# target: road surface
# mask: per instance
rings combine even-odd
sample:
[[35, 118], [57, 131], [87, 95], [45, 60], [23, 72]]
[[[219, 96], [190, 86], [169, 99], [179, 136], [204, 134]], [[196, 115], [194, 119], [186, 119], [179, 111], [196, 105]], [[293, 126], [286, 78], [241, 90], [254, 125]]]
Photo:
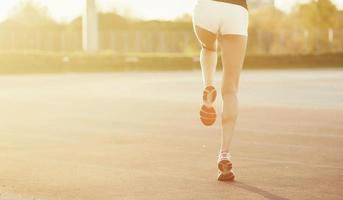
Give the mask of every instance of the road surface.
[[[301, 71], [302, 70], [264, 71], [247, 71], [243, 73], [240, 95], [241, 100], [240, 115], [232, 148], [234, 167], [237, 177], [236, 183], [221, 183], [216, 181], [216, 157], [220, 141], [220, 123], [211, 128], [205, 128], [200, 123], [198, 117], [201, 99], [201, 80], [199, 71], [188, 72], [137, 73], [89, 74], [9, 75], [0, 75], [0, 200], [108, 200], [112, 199], [139, 200], [213, 200], [230, 199], [234, 200], [261, 199], [277, 200], [314, 199], [336, 200], [343, 199], [343, 70], [329, 70]], [[220, 85], [220, 74], [216, 85]], [[217, 105], [219, 111], [221, 106], [218, 100]]]

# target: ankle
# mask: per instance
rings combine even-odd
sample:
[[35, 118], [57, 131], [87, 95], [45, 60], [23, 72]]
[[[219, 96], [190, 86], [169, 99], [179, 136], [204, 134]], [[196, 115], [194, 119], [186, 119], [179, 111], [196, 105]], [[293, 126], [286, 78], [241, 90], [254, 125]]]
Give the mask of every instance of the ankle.
[[222, 157], [231, 157], [231, 155], [229, 151], [227, 150], [220, 150], [219, 152], [219, 156]]
[[225, 151], [223, 152], [221, 151], [218, 156], [218, 161], [227, 160], [231, 160], [231, 154], [230, 153]]
[[220, 149], [219, 153], [222, 154], [229, 154], [231, 152], [227, 149]]

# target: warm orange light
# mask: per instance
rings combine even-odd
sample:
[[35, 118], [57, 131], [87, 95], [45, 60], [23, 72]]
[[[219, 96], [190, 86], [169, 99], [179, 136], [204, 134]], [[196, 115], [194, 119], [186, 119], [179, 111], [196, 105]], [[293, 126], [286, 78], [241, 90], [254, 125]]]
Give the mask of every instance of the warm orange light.
[[[172, 19], [185, 13], [191, 13], [193, 5], [197, 0], [174, 0], [170, 1], [152, 0], [97, 0], [100, 10], [105, 11], [115, 10], [120, 13], [146, 19]], [[0, 0], [0, 21], [4, 20], [20, 2], [31, 1], [38, 2], [44, 6], [48, 6], [49, 14], [59, 21], [69, 21], [77, 16], [81, 14], [84, 0], [36, 0]], [[297, 2], [306, 2], [309, 0], [276, 0], [276, 6], [281, 9], [288, 10]], [[332, 0], [339, 8], [343, 9], [343, 2], [340, 0]]]

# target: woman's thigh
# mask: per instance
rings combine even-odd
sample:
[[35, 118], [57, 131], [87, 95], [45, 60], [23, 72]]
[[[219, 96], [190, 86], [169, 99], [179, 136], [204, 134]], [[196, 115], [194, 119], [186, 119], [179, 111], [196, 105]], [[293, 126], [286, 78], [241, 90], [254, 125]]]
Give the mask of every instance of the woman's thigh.
[[219, 38], [220, 45], [222, 52], [223, 74], [223, 87], [224, 91], [231, 92], [235, 92], [238, 90], [240, 75], [244, 61], [246, 53], [247, 40], [247, 36], [239, 35], [224, 35]]
[[208, 50], [212, 51], [216, 51], [217, 49], [217, 34], [215, 34], [207, 30], [195, 25], [194, 28], [195, 33], [199, 41], [203, 48], [205, 48]]

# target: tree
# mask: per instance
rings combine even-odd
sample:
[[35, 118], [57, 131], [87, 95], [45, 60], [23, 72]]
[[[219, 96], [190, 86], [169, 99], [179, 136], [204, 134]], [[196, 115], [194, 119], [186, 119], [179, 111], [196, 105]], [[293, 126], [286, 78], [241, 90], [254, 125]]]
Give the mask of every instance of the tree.
[[335, 28], [342, 29], [343, 29], [343, 11], [338, 11], [337, 13], [337, 17], [335, 25]]
[[335, 5], [329, 0], [312, 0], [312, 1], [306, 4], [302, 4], [298, 5], [292, 14], [294, 16], [292, 17], [294, 21], [299, 20], [301, 26], [307, 29], [311, 29], [315, 28], [326, 29], [334, 27], [334, 26], [336, 22], [337, 13], [337, 9]]
[[188, 14], [184, 14], [178, 17], [173, 21], [177, 22], [187, 22], [191, 23], [192, 21], [192, 15]]
[[282, 23], [286, 15], [285, 13], [278, 9], [273, 6], [269, 6], [261, 8], [252, 14], [251, 13], [250, 23], [250, 27], [253, 28], [257, 28], [260, 30], [268, 30], [268, 31], [277, 29], [282, 28]]
[[51, 29], [55, 30], [61, 27], [48, 15], [48, 13], [47, 8], [40, 5], [32, 1], [24, 1], [17, 10], [12, 13], [12, 15], [1, 25], [7, 28], [26, 29], [36, 29], [43, 30], [47, 29], [51, 30]]
[[263, 51], [263, 53], [269, 53], [272, 51], [273, 45], [277, 39], [278, 32], [284, 28], [282, 24], [285, 18], [286, 14], [279, 10], [273, 6], [268, 6], [262, 8], [251, 14], [250, 23], [249, 40], [250, 46], [257, 47]]

